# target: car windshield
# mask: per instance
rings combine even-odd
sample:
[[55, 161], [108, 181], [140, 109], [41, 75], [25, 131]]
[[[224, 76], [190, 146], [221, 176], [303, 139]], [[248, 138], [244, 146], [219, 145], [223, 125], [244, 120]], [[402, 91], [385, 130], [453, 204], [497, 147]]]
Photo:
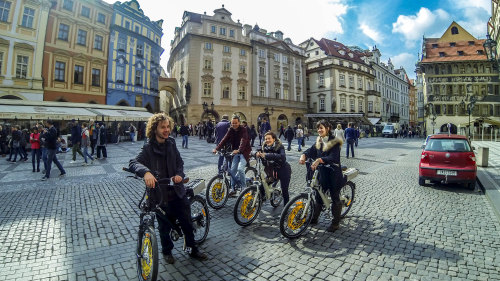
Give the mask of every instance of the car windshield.
[[467, 141], [463, 139], [434, 139], [430, 138], [425, 148], [426, 151], [450, 152], [470, 152], [471, 150], [469, 145]]

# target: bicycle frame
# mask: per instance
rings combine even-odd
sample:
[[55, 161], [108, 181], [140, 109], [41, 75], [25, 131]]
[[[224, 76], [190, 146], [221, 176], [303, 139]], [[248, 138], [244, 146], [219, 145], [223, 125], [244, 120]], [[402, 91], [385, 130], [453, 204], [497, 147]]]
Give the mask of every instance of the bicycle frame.
[[[257, 179], [261, 179], [260, 180], [254, 181], [253, 184], [255, 184], [260, 187], [261, 184], [264, 188], [265, 193], [264, 195], [266, 199], [270, 199], [273, 191], [274, 191], [276, 185], [279, 180], [274, 181], [270, 186], [265, 179], [264, 173], [262, 173], [261, 168], [262, 164], [261, 163], [261, 159], [257, 159], [256, 169], [258, 174], [257, 175]], [[257, 202], [257, 196], [255, 196], [252, 201], [252, 208], [254, 207]], [[261, 193], [260, 189], [259, 187], [257, 192]]]

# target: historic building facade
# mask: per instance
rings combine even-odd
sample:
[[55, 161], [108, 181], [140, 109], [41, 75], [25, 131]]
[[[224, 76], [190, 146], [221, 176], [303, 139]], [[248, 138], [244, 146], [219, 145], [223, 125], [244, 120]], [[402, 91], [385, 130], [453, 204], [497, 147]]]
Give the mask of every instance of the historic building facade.
[[416, 84], [414, 79], [410, 79], [409, 82], [409, 127], [414, 128], [418, 127], [418, 112], [417, 93]]
[[469, 131], [467, 127], [471, 127], [471, 137], [484, 133], [485, 118], [500, 121], [500, 103], [498, 71], [485, 55], [483, 45], [485, 40], [479, 40], [472, 36], [456, 22], [452, 22], [451, 24], [440, 38], [425, 38], [422, 47], [422, 57], [418, 64], [417, 75], [421, 76], [426, 110], [425, 119], [427, 133], [438, 132], [447, 132], [450, 125], [451, 131], [467, 135]]
[[312, 38], [300, 44], [305, 50], [306, 54], [308, 111], [308, 116], [313, 121], [320, 118], [326, 118], [335, 123], [355, 122], [359, 125], [371, 125], [366, 118], [377, 111], [376, 107], [380, 102], [380, 95], [376, 93], [374, 86], [374, 71], [365, 60], [365, 55], [359, 51], [350, 49], [341, 43], [324, 38], [320, 40]]
[[46, 36], [42, 70], [45, 88], [44, 101], [59, 101], [106, 104], [106, 82], [109, 29], [112, 12], [112, 6], [100, 0], [56, 0], [50, 11]]
[[223, 7], [215, 10], [213, 16], [188, 12], [184, 13], [181, 27], [176, 28], [167, 70], [178, 83], [178, 92], [172, 95], [172, 107], [170, 113], [179, 122], [197, 123], [201, 121], [212, 120], [218, 121], [223, 114], [237, 115], [248, 123], [258, 125], [263, 116], [270, 117], [273, 129], [280, 122], [292, 123], [303, 117], [305, 111], [304, 70], [303, 56], [299, 47], [292, 44], [289, 39], [283, 40], [281, 32], [270, 34], [259, 28], [241, 24], [232, 20], [232, 14]]
[[42, 68], [42, 62], [45, 34], [51, 1], [45, 0], [36, 1], [20, 0], [0, 0], [0, 98], [42, 101], [43, 97]]
[[163, 35], [162, 28], [163, 20], [151, 21], [143, 12], [136, 0], [132, 0], [124, 3], [116, 2], [113, 6], [113, 15], [111, 20], [108, 63], [109, 63], [107, 75], [108, 81], [106, 102], [110, 105], [117, 105], [141, 107], [145, 107], [151, 112], [159, 112], [159, 78], [161, 73], [160, 56], [162, 54], [161, 41]]

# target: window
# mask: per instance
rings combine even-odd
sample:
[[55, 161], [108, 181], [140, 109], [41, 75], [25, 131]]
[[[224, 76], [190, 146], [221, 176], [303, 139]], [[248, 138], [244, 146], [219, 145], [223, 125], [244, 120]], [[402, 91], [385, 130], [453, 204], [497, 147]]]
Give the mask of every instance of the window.
[[74, 72], [74, 83], [77, 84], [83, 84], [84, 67], [79, 65], [75, 65]]
[[216, 33], [216, 26], [211, 26], [211, 33]]
[[483, 50], [477, 50], [477, 54], [479, 55], [483, 55], [484, 54]]
[[300, 84], [300, 77], [301, 76], [297, 75], [296, 76], [295, 82], [298, 84]]
[[87, 31], [79, 29], [78, 31], [77, 40], [77, 44], [85, 46], [86, 44]]
[[284, 100], [288, 100], [289, 98], [289, 91], [288, 89], [284, 89], [283, 92], [283, 98]]
[[27, 77], [28, 61], [29, 60], [28, 56], [17, 55], [16, 74], [16, 78], [25, 78]]
[[228, 46], [223, 46], [223, 52], [226, 53], [230, 53], [231, 51], [230, 47]]
[[351, 112], [354, 112], [355, 110], [355, 101], [352, 97], [350, 100], [350, 108]]
[[260, 50], [259, 48], [258, 53], [259, 58], [266, 58], [266, 54], [265, 50], [261, 49]]
[[441, 57], [445, 57], [445, 52], [439, 52], [439, 56]]
[[227, 99], [229, 99], [230, 95], [230, 88], [228, 84], [224, 84], [222, 90], [223, 88], [222, 97], [222, 98]]
[[144, 46], [141, 44], [137, 44], [136, 50], [136, 54], [137, 56], [142, 58], [143, 56], [143, 50]]
[[354, 88], [354, 77], [353, 76], [349, 76], [349, 86], [350, 88]]
[[0, 75], [2, 73], [3, 59], [3, 54], [5, 53], [1, 52], [0, 53]]
[[94, 45], [94, 49], [101, 50], [102, 50], [103, 41], [103, 37], [99, 35], [95, 35]]
[[73, 0], [64, 0], [63, 5], [63, 9], [70, 11], [74, 10], [73, 9]]
[[296, 101], [300, 101], [301, 99], [301, 95], [299, 90], [296, 91], [296, 95], [295, 99]]
[[68, 41], [69, 27], [68, 25], [64, 24], [61, 23], [59, 26], [58, 39], [66, 41]]
[[117, 66], [116, 71], [116, 82], [123, 83], [124, 81], [125, 73], [124, 75], [125, 71], [125, 67], [123, 66]]
[[437, 48], [438, 46], [437, 42], [436, 44], [435, 42], [433, 45], [432, 43], [432, 48]]
[[33, 27], [33, 23], [35, 11], [36, 10], [26, 7], [25, 6], [23, 14], [22, 23], [21, 25], [24, 27], [32, 28]]
[[363, 112], [364, 111], [363, 108], [363, 102], [359, 101], [358, 104], [358, 112]]
[[373, 103], [374, 102], [370, 101], [368, 103], [368, 112], [373, 112]]
[[3, 0], [0, 0], [0, 21], [5, 22], [7, 22], [9, 18], [9, 15], [11, 6], [11, 2]]
[[458, 34], [459, 32], [458, 33], [458, 28], [454, 26], [455, 27], [452, 27], [451, 31], [452, 35]]
[[284, 81], [288, 81], [288, 72], [285, 72], [284, 70], [283, 75], [283, 79]]
[[358, 78], [358, 89], [362, 89], [361, 90], [363, 89], [362, 79], [360, 78]]
[[98, 13], [97, 20], [97, 22], [104, 24], [105, 24], [105, 20], [106, 18], [104, 14], [100, 13]]
[[286, 56], [282, 56], [282, 60], [284, 64], [287, 64], [288, 62], [288, 57]]
[[321, 97], [319, 101], [320, 106], [319, 111], [325, 111], [325, 98], [323, 97]]
[[246, 65], [242, 64], [240, 66], [240, 73], [241, 73], [245, 74], [246, 72]]
[[90, 8], [88, 7], [82, 6], [81, 13], [81, 15], [85, 17], [90, 18]]
[[151, 90], [153, 90], [157, 91], [158, 89], [158, 77], [155, 75], [151, 75]]
[[280, 60], [280, 54], [274, 54], [274, 60], [275, 62], [279, 62]]
[[345, 87], [345, 76], [344, 74], [340, 74], [339, 77], [339, 85], [343, 87]]
[[240, 85], [238, 91], [238, 98], [244, 100], [246, 99], [246, 86], [242, 85]]
[[143, 82], [142, 79], [143, 81], [143, 71], [141, 70], [136, 70], [135, 73], [135, 85], [140, 86], [142, 86]]
[[240, 55], [242, 56], [246, 56], [246, 50], [244, 49], [240, 49]]
[[66, 64], [67, 63], [63, 62], [56, 61], [55, 68], [55, 81], [65, 82], [65, 70]]
[[130, 29], [130, 22], [126, 21], [125, 23], [125, 27], [126, 29]]
[[212, 44], [213, 43], [207, 42], [205, 44], [205, 49], [208, 50], [212, 50]]
[[226, 35], [226, 28], [222, 27], [220, 27], [219, 32], [220, 35]]
[[229, 36], [234, 38], [235, 36], [234, 30], [230, 30], [229, 32]]
[[203, 94], [204, 96], [208, 96], [208, 97], [212, 96], [212, 83], [208, 82], [204, 82], [203, 85]]
[[265, 86], [262, 86], [262, 84], [259, 88], [259, 95], [260, 97], [264, 97], [265, 95]]
[[261, 76], [265, 76], [265, 67], [264, 66], [260, 66], [259, 69], [259, 75]]
[[120, 50], [125, 51], [127, 48], [127, 39], [122, 37], [123, 38], [119, 38], [118, 41], [117, 47], [119, 51]]
[[274, 73], [274, 77], [275, 79], [279, 79], [280, 77], [279, 78], [279, 73], [280, 71], [279, 70], [275, 70]]
[[455, 47], [456, 46], [456, 42], [450, 42], [449, 45], [451, 47]]
[[341, 110], [344, 110], [345, 112], [346, 108], [346, 99], [344, 98], [340, 98], [340, 104]]
[[318, 85], [319, 83], [319, 87], [324, 87], [324, 73], [320, 72], [322, 73], [319, 73], [319, 77], [318, 81], [319, 79]]
[[140, 27], [139, 26], [135, 26], [135, 31], [136, 33], [140, 33]]
[[100, 85], [100, 78], [101, 70], [99, 69], [94, 69], [93, 67], [92, 72], [92, 86], [96, 86], [99, 87]]
[[457, 52], [459, 56], [463, 56], [464, 54], [464, 52], [462, 51], [457, 51]]
[[204, 69], [212, 69], [212, 60], [210, 59], [205, 59], [204, 62]]
[[143, 99], [141, 95], [136, 95], [135, 98], [135, 107], [142, 107], [143, 105]]
[[281, 97], [281, 92], [280, 88], [275, 88], [275, 97], [276, 99], [280, 99]]
[[231, 62], [224, 62], [223, 67], [223, 71], [231, 71]]

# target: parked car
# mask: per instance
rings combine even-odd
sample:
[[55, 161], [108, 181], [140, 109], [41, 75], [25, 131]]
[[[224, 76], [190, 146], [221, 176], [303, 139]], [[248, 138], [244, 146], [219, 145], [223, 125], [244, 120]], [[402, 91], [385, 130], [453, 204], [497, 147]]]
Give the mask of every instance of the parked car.
[[429, 140], [432, 135], [428, 135], [423, 143], [421, 147], [423, 149], [425, 149], [425, 147], [427, 144]]
[[437, 134], [430, 136], [424, 149], [421, 154], [421, 158], [419, 166], [419, 185], [424, 186], [427, 180], [432, 182], [453, 183], [463, 183], [470, 189], [475, 189], [477, 171], [476, 158], [473, 149], [465, 136], [449, 134]]

